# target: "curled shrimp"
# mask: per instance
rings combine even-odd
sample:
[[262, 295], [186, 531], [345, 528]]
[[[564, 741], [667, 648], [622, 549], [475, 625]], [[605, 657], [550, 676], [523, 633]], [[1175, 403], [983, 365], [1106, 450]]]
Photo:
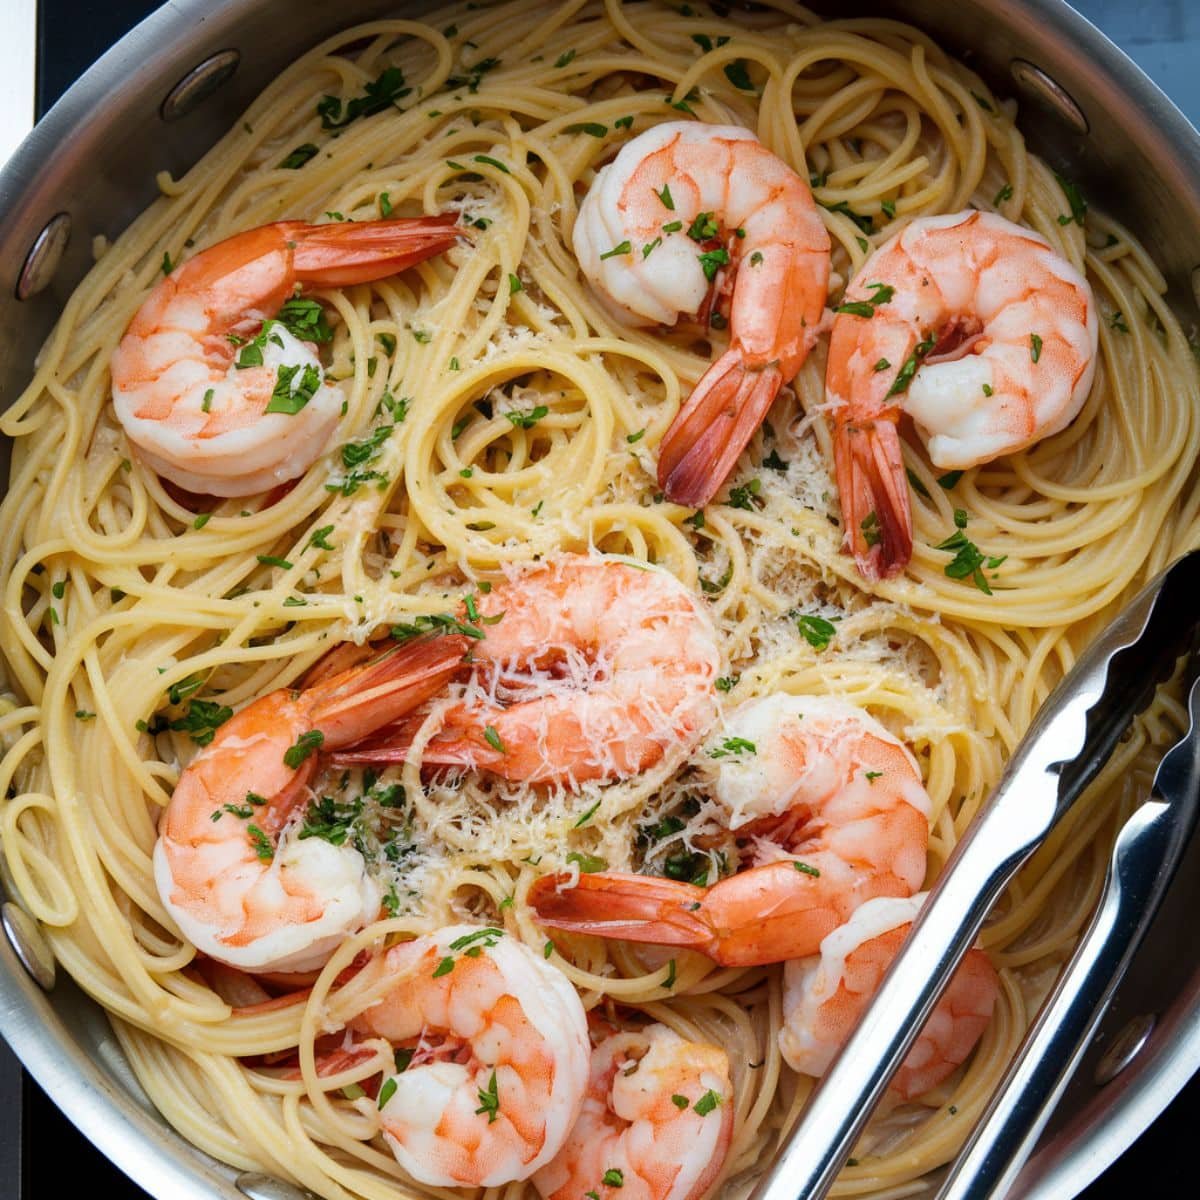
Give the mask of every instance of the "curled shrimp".
[[912, 520], [897, 423], [902, 410], [912, 417], [937, 468], [967, 468], [1022, 449], [1065, 428], [1082, 408], [1093, 378], [1098, 336], [1094, 297], [1087, 280], [1039, 235], [991, 213], [973, 211], [915, 220], [871, 255], [847, 290], [834, 322], [826, 376], [826, 397], [832, 405], [836, 475], [848, 545], [864, 578], [873, 580], [898, 574], [912, 555]]
[[322, 454], [341, 413], [345, 395], [338, 385], [326, 381], [313, 342], [330, 337], [316, 302], [294, 300], [299, 287], [346, 287], [392, 275], [453, 246], [457, 235], [453, 215], [317, 225], [285, 221], [250, 230], [213, 245], [164, 276], [135, 314], [110, 361], [115, 412], [139, 454], [154, 471], [188, 491], [219, 496], [240, 496], [260, 492], [299, 476]]
[[686, 1040], [660, 1023], [636, 1031], [612, 1033], [594, 1046], [583, 1109], [566, 1142], [552, 1161], [533, 1176], [533, 1184], [544, 1200], [572, 1200], [599, 1195], [604, 1200], [699, 1200], [723, 1169], [733, 1127], [732, 1087], [727, 1054], [716, 1046]]
[[461, 924], [394, 946], [356, 976], [355, 987], [377, 985], [374, 1002], [350, 1023], [351, 1034], [386, 1038], [404, 1069], [384, 1077], [376, 1104], [382, 1131], [398, 1162], [415, 1179], [434, 1186], [495, 1186], [527, 1178], [559, 1153], [579, 1112], [587, 1085], [589, 1049], [586, 1015], [577, 993], [565, 976], [535, 952], [500, 929]]
[[220, 962], [248, 971], [301, 971], [320, 966], [345, 936], [363, 927], [380, 913], [381, 889], [367, 873], [362, 855], [351, 844], [336, 846], [319, 838], [279, 840], [281, 832], [308, 797], [322, 750], [342, 745], [407, 712], [433, 695], [460, 671], [470, 639], [452, 635], [403, 647], [302, 690], [278, 689], [250, 703], [220, 726], [213, 739], [184, 770], [161, 820], [153, 858], [156, 883], [162, 902], [188, 940], [199, 950]]
[[[784, 971], [783, 1024], [779, 1036], [780, 1053], [794, 1070], [817, 1077], [823, 1076], [854, 1029], [887, 970], [900, 949], [925, 898], [925, 893], [905, 898], [878, 898], [862, 904], [847, 923], [822, 940], [819, 955], [788, 962]], [[976, 947], [968, 952], [890, 1084], [889, 1093], [896, 1100], [907, 1101], [931, 1091], [967, 1059], [989, 1022], [1000, 989], [997, 974], [985, 952]]]
[[728, 298], [729, 349], [704, 374], [668, 430], [659, 448], [658, 481], [668, 499], [697, 508], [706, 505], [724, 482], [782, 386], [794, 379], [817, 337], [825, 308], [830, 262], [830, 241], [807, 182], [742, 127], [671, 121], [651, 128], [626, 144], [612, 163], [600, 171], [582, 204], [574, 230], [574, 248], [584, 274], [626, 320], [641, 324], [673, 325], [680, 315], [711, 314], [713, 298]]
[[[472, 646], [477, 674], [464, 699], [444, 712], [441, 730], [423, 749], [422, 762], [432, 765], [454, 765], [483, 770], [510, 780], [569, 785], [590, 780], [624, 778], [650, 768], [669, 754], [682, 758], [699, 743], [716, 715], [715, 683], [721, 663], [715, 632], [697, 597], [664, 570], [611, 558], [570, 555], [496, 586], [476, 603], [487, 635]], [[406, 757], [409, 747], [403, 734], [388, 745], [352, 749], [337, 756], [342, 763], [382, 763]]]
[[876, 896], [908, 896], [919, 888], [925, 876], [930, 804], [915, 762], [905, 747], [863, 710], [834, 698], [779, 694], [741, 705], [728, 719], [714, 791], [728, 815], [729, 827], [751, 841], [748, 867], [708, 887], [643, 875], [605, 872], [580, 875], [575, 886], [567, 887], [570, 876], [543, 875], [530, 889], [529, 902], [541, 924], [590, 935], [689, 948], [729, 967], [771, 963], [809, 955], [866, 900]]

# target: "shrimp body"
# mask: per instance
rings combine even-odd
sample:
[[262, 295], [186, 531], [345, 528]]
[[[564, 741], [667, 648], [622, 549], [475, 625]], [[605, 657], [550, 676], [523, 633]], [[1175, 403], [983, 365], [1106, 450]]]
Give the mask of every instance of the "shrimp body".
[[380, 1000], [351, 1022], [351, 1032], [382, 1037], [396, 1047], [406, 1046], [414, 1052], [405, 1070], [382, 1081], [381, 1099], [391, 1092], [379, 1109], [383, 1133], [399, 1164], [418, 1181], [438, 1187], [494, 1186], [525, 1179], [554, 1158], [563, 1145], [580, 1110], [587, 1085], [589, 1050], [586, 1016], [577, 992], [564, 975], [527, 946], [497, 930], [462, 924], [392, 947], [372, 967], [387, 984]]
[[[787, 963], [784, 975], [784, 1024], [779, 1035], [780, 1052], [792, 1068], [807, 1075], [822, 1077], [851, 1034], [904, 941], [925, 898], [923, 893], [905, 898], [877, 898], [862, 905], [847, 922], [822, 941], [819, 955]], [[999, 991], [999, 979], [985, 952], [976, 948], [967, 953], [890, 1085], [889, 1093], [904, 1102], [929, 1092], [967, 1059], [989, 1022]]]
[[[496, 586], [476, 603], [487, 635], [472, 646], [478, 674], [464, 701], [446, 711], [441, 732], [423, 748], [423, 763], [465, 766], [522, 782], [566, 784], [627, 777], [653, 766], [669, 754], [682, 757], [697, 745], [716, 715], [715, 684], [722, 662], [713, 626], [696, 597], [667, 572], [613, 558], [570, 555]], [[386, 747], [359, 749], [338, 756], [343, 762], [382, 762], [405, 756], [407, 748], [402, 737]]]
[[338, 385], [326, 381], [314, 346], [272, 319], [300, 287], [340, 287], [390, 276], [452, 246], [456, 236], [452, 216], [314, 225], [289, 220], [247, 231], [211, 246], [162, 278], [136, 313], [110, 361], [115, 412], [140, 456], [159, 474], [193, 493], [239, 497], [265, 490], [301, 475], [325, 450], [346, 398]]
[[727, 1053], [715, 1046], [685, 1040], [662, 1024], [655, 1024], [634, 1032], [614, 1032], [593, 1048], [588, 1086], [581, 1113], [557, 1157], [535, 1174], [532, 1181], [544, 1200], [576, 1200], [594, 1194], [616, 1200], [699, 1200], [722, 1171], [731, 1138], [733, 1122], [732, 1088]]
[[897, 424], [901, 411], [910, 414], [937, 468], [964, 469], [1025, 448], [1065, 428], [1081, 409], [1092, 383], [1098, 338], [1094, 297], [1086, 279], [1038, 234], [987, 212], [973, 211], [915, 220], [869, 258], [846, 291], [845, 303], [866, 306], [861, 312], [840, 311], [834, 320], [825, 389], [833, 408], [835, 467], [848, 544], [864, 577], [873, 580], [899, 573], [911, 556], [912, 521]]
[[627, 142], [613, 162], [600, 171], [583, 202], [573, 231], [574, 249], [584, 274], [624, 320], [637, 324], [673, 325], [681, 315], [706, 315], [713, 297], [731, 294], [729, 314], [730, 346], [700, 380], [660, 444], [658, 480], [668, 499], [694, 507], [706, 505], [725, 480], [780, 389], [796, 375], [816, 339], [825, 309], [831, 243], [806, 181], [742, 127], [668, 121]]
[[295, 765], [294, 747], [337, 747], [416, 707], [459, 673], [469, 640], [457, 635], [415, 644], [331, 677], [305, 690], [278, 689], [254, 701], [221, 725], [213, 739], [184, 770], [162, 818], [154, 854], [155, 879], [162, 902], [182, 932], [195, 947], [216, 960], [247, 971], [300, 971], [319, 967], [342, 939], [374, 919], [380, 911], [380, 890], [366, 872], [362, 855], [351, 845], [335, 846], [319, 838], [292, 838], [280, 847], [279, 834], [306, 802], [319, 759], [311, 752]]
[[909, 896], [920, 887], [925, 876], [930, 806], [915, 761], [903, 745], [864, 711], [837, 699], [780, 693], [741, 705], [727, 720], [726, 744], [742, 743], [755, 749], [721, 758], [714, 792], [729, 813], [729, 825], [753, 842], [748, 867], [708, 887], [643, 875], [604, 872], [580, 875], [576, 884], [567, 888], [568, 876], [544, 876], [531, 887], [528, 900], [543, 925], [600, 936], [687, 947], [728, 966], [755, 965], [808, 956], [865, 901], [876, 896]]

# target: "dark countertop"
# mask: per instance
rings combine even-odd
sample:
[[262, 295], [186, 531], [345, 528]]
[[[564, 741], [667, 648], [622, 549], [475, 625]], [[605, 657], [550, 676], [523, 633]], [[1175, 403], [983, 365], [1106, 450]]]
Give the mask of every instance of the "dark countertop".
[[[30, 1079], [22, 1081], [17, 1063], [0, 1041], [0, 1104], [9, 1115], [23, 1095], [21, 1119], [0, 1122], [0, 1200], [42, 1200], [60, 1193], [64, 1184], [87, 1180], [89, 1187], [114, 1200], [150, 1200], [71, 1127]], [[1200, 123], [1200, 0], [1074, 0], [1074, 6], [1122, 47], [1154, 79], [1196, 125]], [[101, 52], [158, 4], [158, 0], [40, 0], [38, 111], [42, 113]], [[1082, 1200], [1122, 1200], [1151, 1184], [1156, 1194], [1180, 1197], [1197, 1194], [1190, 1140], [1200, 1120], [1200, 1079], [1198, 1075], [1127, 1153], [1083, 1193]]]

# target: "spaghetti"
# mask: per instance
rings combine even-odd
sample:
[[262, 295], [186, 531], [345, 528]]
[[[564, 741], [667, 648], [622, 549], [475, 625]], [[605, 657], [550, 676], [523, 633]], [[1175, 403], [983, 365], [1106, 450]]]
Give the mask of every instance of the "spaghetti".
[[[395, 914], [347, 939], [304, 991], [237, 1008], [222, 998], [172, 928], [153, 884], [155, 825], [181, 769], [226, 711], [299, 678], [333, 644], [431, 624], [473, 590], [561, 552], [594, 550], [659, 564], [707, 601], [727, 665], [718, 685], [727, 705], [780, 690], [841, 695], [868, 709], [914, 750], [933, 804], [928, 878], [934, 878], [1044, 697], [1124, 597], [1200, 537], [1200, 499], [1186, 489], [1200, 443], [1200, 379], [1157, 269], [1137, 241], [1027, 152], [1011, 105], [916, 29], [880, 19], [825, 22], [786, 0], [735, 17], [701, 6], [513, 0], [351, 28], [315, 48], [276, 79], [221, 141], [106, 248], [65, 307], [28, 387], [0, 423], [16, 445], [0, 526], [4, 653], [0, 833], [11, 878], [66, 971], [105, 1008], [145, 1092], [182, 1135], [224, 1162], [294, 1180], [329, 1199], [433, 1193], [408, 1179], [381, 1141], [373, 1102], [360, 1096], [375, 1061], [319, 1075], [315, 1044], [369, 1002], [338, 974], [387, 936], [479, 919], [496, 922], [549, 956], [590, 1006], [612, 1001], [730, 1052], [735, 1130], [721, 1186], [743, 1185], [803, 1106], [813, 1082], [788, 1070], [778, 1053], [782, 968], [722, 968], [691, 954], [650, 966], [629, 944], [544, 935], [522, 901], [538, 874], [599, 858], [611, 869], [719, 868], [687, 773], [668, 761], [622, 782], [543, 790], [478, 776], [421, 778], [419, 736], [409, 761], [387, 777], [405, 788], [404, 853], [389, 860], [370, 795], [380, 781], [347, 776], [330, 809], [374, 853]], [[866, 590], [842, 544], [823, 391], [827, 342], [820, 341], [713, 503], [697, 514], [657, 495], [656, 446], [714, 350], [703, 331], [625, 329], [582, 282], [570, 244], [579, 199], [596, 169], [636, 132], [683, 117], [744, 126], [810, 180], [833, 242], [834, 296], [874, 247], [912, 217], [978, 206], [1032, 227], [1089, 277], [1101, 308], [1100, 357], [1088, 403], [1068, 429], [1020, 454], [940, 478], [915, 444], [904, 444], [914, 503], [914, 554], [906, 573]], [[345, 390], [338, 442], [285, 494], [197, 503], [168, 488], [132, 456], [109, 403], [109, 357], [158, 274], [199, 247], [282, 217], [333, 221], [455, 210], [470, 238], [445, 255], [383, 282], [320, 293], [335, 331], [325, 372]], [[1113, 829], [1146, 792], [1154, 751], [1180, 721], [1175, 702], [1162, 697], [1012, 887], [982, 940], [1002, 976], [1001, 1002], [969, 1065], [927, 1098], [875, 1120], [837, 1186], [838, 1195], [902, 1196], [953, 1154], [987, 1098], [1098, 894]], [[956, 528], [988, 566], [962, 578], [947, 573]]]

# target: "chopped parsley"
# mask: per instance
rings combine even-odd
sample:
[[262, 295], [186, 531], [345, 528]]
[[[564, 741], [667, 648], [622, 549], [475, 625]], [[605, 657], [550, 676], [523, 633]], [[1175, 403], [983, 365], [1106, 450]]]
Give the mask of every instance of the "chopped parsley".
[[875, 308], [889, 301], [893, 298], [895, 291], [893, 286], [881, 283], [867, 284], [867, 289], [875, 293], [870, 298], [858, 301], [850, 301], [834, 308], [834, 313], [854, 315], [868, 319], [873, 317]]
[[937, 478], [936, 483], [945, 490], [950, 490], [954, 488], [960, 480], [964, 472], [963, 470], [954, 470], [945, 473]]
[[1030, 352], [1032, 362], [1036, 364], [1039, 360], [1043, 345], [1043, 340], [1037, 333], [1031, 333], [1030, 338]]
[[502, 754], [506, 753], [504, 745], [497, 730], [490, 724], [485, 726], [483, 733], [484, 739], [493, 749]]
[[835, 625], [830, 621], [818, 616], [810, 614], [801, 614], [796, 617], [797, 628], [808, 644], [818, 651], [827, 649], [836, 632]]
[[1007, 556], [987, 556], [971, 541], [966, 537], [965, 530], [968, 521], [967, 512], [957, 508], [954, 513], [956, 531], [933, 548], [953, 553], [955, 557], [944, 568], [945, 576], [956, 579], [971, 578], [978, 589], [989, 596], [992, 592], [983, 570], [985, 566], [991, 571], [1000, 566]]
[[398, 1086], [396, 1079], [393, 1077], [388, 1077], [384, 1082], [379, 1092], [377, 1102], [377, 1109], [382, 1110], [395, 1094]]
[[509, 273], [508, 278], [510, 295], [516, 294], [522, 291], [524, 285], [517, 275]]
[[728, 693], [735, 687], [741, 676], [736, 674], [735, 675], [719, 677], [715, 682], [715, 686], [717, 690], [723, 693]]
[[619, 1188], [623, 1186], [623, 1174], [621, 1170], [613, 1168], [605, 1171], [601, 1181], [604, 1186]]
[[1056, 173], [1055, 177], [1067, 198], [1070, 208], [1070, 214], [1060, 214], [1057, 219], [1059, 224], [1064, 226], [1073, 223], [1084, 226], [1088, 205], [1077, 185]]
[[[317, 368], [309, 364], [281, 365], [277, 367], [277, 377], [266, 412], [294, 415], [301, 411], [313, 397], [321, 384], [321, 375]], [[297, 374], [301, 374], [299, 382], [295, 382]]]
[[631, 129], [634, 119], [632, 115], [629, 115], [616, 119], [613, 124], [615, 129]]
[[1128, 334], [1130, 330], [1125, 320], [1121, 310], [1117, 310], [1109, 317], [1109, 327], [1123, 333]]
[[847, 216], [863, 234], [873, 232], [874, 218], [869, 214], [861, 214], [852, 210], [846, 201], [840, 201], [830, 204], [817, 201], [828, 211]]
[[488, 926], [462, 936], [451, 942], [449, 948], [453, 950], [463, 950], [470, 946], [482, 942], [488, 949], [497, 944], [498, 939], [505, 935], [505, 931], [500, 928]]
[[580, 817], [575, 823], [573, 828], [579, 828], [587, 823], [600, 807], [601, 802], [598, 798]]
[[527, 430], [533, 428], [540, 420], [548, 415], [550, 409], [545, 405], [538, 405], [527, 412], [523, 412], [515, 410], [508, 411], [504, 415], [512, 424], [516, 428]]
[[755, 743], [744, 738], [734, 736], [725, 738], [720, 746], [709, 751], [709, 757], [716, 759], [737, 754], [756, 754], [756, 747]]
[[300, 342], [329, 342], [335, 336], [325, 319], [325, 308], [316, 300], [307, 299], [306, 296], [293, 296], [276, 314], [275, 319], [292, 335], [300, 338]]
[[327, 94], [316, 104], [316, 114], [321, 117], [322, 128], [329, 130], [342, 128], [359, 118], [374, 115], [394, 105], [413, 92], [411, 87], [407, 87], [403, 71], [396, 67], [388, 67], [373, 81], [364, 85], [364, 95], [349, 99], [343, 107], [343, 101], [337, 97]]
[[885, 216], [892, 220], [895, 216], [895, 203], [890, 200], [883, 200], [881, 203], [881, 209]]
[[391, 216], [393, 209], [390, 199], [390, 195], [387, 191], [379, 194], [378, 200], [381, 217], [388, 218]]
[[881, 542], [881, 534], [877, 513], [873, 509], [860, 523], [860, 529], [867, 547], [873, 547]]
[[725, 249], [719, 248], [700, 254], [698, 258], [707, 281], [712, 282], [715, 278], [720, 268], [730, 262], [730, 255]]
[[1011, 184], [1005, 184], [996, 194], [993, 200], [994, 205], [998, 207], [1013, 197], [1013, 189]]
[[793, 866], [798, 873], [804, 874], [815, 878], [820, 877], [820, 870], [806, 863], [795, 860], [793, 860]]
[[753, 511], [760, 505], [755, 503], [761, 490], [761, 481], [755, 478], [750, 480], [747, 484], [731, 488], [727, 503], [730, 507], [749, 511]]
[[608, 130], [607, 126], [601, 123], [595, 122], [584, 122], [571, 125], [566, 127], [565, 132], [570, 133], [584, 133], [594, 137], [602, 139], [607, 136]]
[[931, 499], [931, 495], [921, 479], [911, 468], [906, 467], [906, 473], [910, 486], [920, 495], [926, 499]]
[[166, 276], [173, 272], [175, 264], [173, 264], [170, 258], [169, 253], [164, 251], [160, 267], [162, 274]]
[[218, 727], [233, 716], [233, 708], [211, 701], [193, 699], [189, 705], [187, 712], [179, 718], [170, 722], [169, 727], [174, 732], [186, 732], [198, 746], [208, 746], [212, 741]]
[[719, 229], [713, 212], [700, 212], [692, 222], [687, 231], [687, 236], [696, 242], [702, 242], [717, 236]]
[[260, 827], [254, 824], [249, 824], [246, 828], [248, 837], [254, 849], [256, 856], [260, 861], [269, 862], [273, 860], [274, 854], [274, 848], [270, 839]]
[[748, 72], [746, 61], [740, 58], [724, 66], [724, 73], [727, 79], [738, 89], [746, 91], [754, 91], [755, 89]]
[[288, 560], [280, 557], [260, 554], [256, 556], [259, 563], [268, 566], [285, 570], [292, 570], [293, 564]]
[[324, 741], [324, 734], [319, 730], [314, 729], [301, 734], [295, 743], [284, 752], [283, 759], [284, 764], [292, 769], [298, 769], [303, 762], [320, 748]]
[[690, 1102], [686, 1096], [676, 1093], [671, 1096], [672, 1103], [679, 1109], [682, 1110], [689, 1107]]
[[507, 175], [511, 175], [511, 169], [503, 162], [491, 156], [483, 154], [478, 154], [473, 156], [473, 161], [482, 164], [491, 166]]
[[607, 860], [602, 857], [578, 852], [571, 852], [566, 857], [566, 861], [577, 865], [581, 873], [586, 874], [593, 873], [605, 870], [608, 865]]
[[448, 956], [441, 959], [432, 973], [432, 978], [440, 978], [452, 972], [454, 967], [454, 960], [452, 956]]
[[573, 48], [560, 55], [553, 66], [557, 69], [561, 69], [567, 67], [575, 58], [578, 52]]
[[604, 260], [618, 256], [630, 254], [632, 248], [629, 240], [625, 240], [607, 251], [600, 254], [599, 259]]
[[320, 152], [317, 145], [312, 143], [304, 143], [292, 150], [278, 165], [281, 169], [295, 170], [302, 167]]
[[695, 1112], [701, 1116], [705, 1116], [715, 1110], [721, 1101], [722, 1097], [710, 1088], [693, 1106]]
[[936, 343], [936, 339], [933, 334], [929, 334], [924, 340], [918, 343], [913, 352], [902, 365], [886, 396], [889, 397], [906, 392], [915, 374], [920, 362], [933, 348]]
[[655, 192], [664, 207], [671, 211], [675, 211], [675, 204], [668, 184], [664, 184], [662, 190]]
[[478, 1098], [481, 1106], [475, 1110], [476, 1115], [486, 1114], [489, 1124], [493, 1123], [498, 1117], [500, 1103], [498, 1093], [497, 1073], [493, 1067], [487, 1089], [478, 1089]]
[[651, 253], [663, 242], [660, 236], [655, 238], [652, 242], [643, 245], [642, 251], [643, 259], [648, 258]]

